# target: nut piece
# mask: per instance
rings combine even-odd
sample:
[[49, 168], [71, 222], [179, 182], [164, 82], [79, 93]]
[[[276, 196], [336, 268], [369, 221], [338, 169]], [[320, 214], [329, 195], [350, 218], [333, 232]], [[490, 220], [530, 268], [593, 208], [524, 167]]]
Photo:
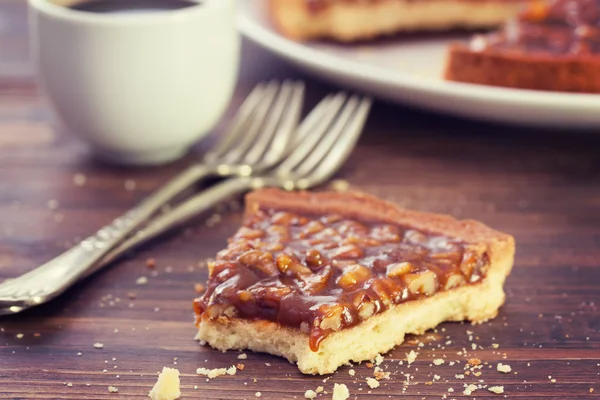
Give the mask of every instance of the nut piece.
[[437, 276], [433, 271], [427, 270], [420, 273], [412, 273], [404, 275], [404, 281], [409, 290], [412, 294], [419, 295], [424, 295], [428, 296], [435, 293], [437, 285]]
[[330, 257], [334, 259], [355, 259], [363, 257], [364, 255], [363, 251], [355, 245], [343, 245], [334, 250], [330, 253]]
[[344, 306], [340, 305], [328, 306], [330, 305], [324, 305], [326, 306], [321, 306], [319, 311], [322, 311], [323, 317], [319, 325], [322, 330], [331, 330], [336, 331], [341, 329], [342, 323], [342, 318], [344, 311], [346, 311]]
[[345, 289], [349, 289], [359, 283], [366, 281], [371, 275], [370, 269], [364, 266], [358, 264], [354, 264], [346, 268], [344, 272], [340, 277], [337, 282], [339, 286]]
[[454, 273], [447, 277], [446, 284], [444, 285], [444, 289], [447, 290], [457, 287], [461, 286], [466, 283], [466, 281], [462, 274], [458, 273]]
[[409, 262], [403, 262], [399, 263], [392, 263], [387, 266], [386, 275], [390, 278], [397, 278], [409, 273], [413, 270], [413, 265]]

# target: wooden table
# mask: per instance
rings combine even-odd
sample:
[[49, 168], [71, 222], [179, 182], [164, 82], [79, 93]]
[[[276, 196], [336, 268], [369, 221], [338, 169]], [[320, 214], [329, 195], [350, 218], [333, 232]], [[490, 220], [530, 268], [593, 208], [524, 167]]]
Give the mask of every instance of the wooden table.
[[[193, 342], [194, 329], [191, 307], [195, 283], [206, 281], [206, 270], [200, 261], [215, 254], [240, 223], [240, 211], [224, 211], [218, 224], [208, 227], [206, 215], [80, 284], [55, 301], [22, 314], [0, 319], [0, 398], [23, 399], [144, 399], [163, 366], [175, 366], [181, 371], [183, 399], [253, 399], [258, 391], [267, 399], [302, 399], [305, 391], [323, 386], [330, 399], [333, 383], [347, 383], [353, 398], [384, 399], [403, 394], [404, 372], [412, 375], [403, 397], [412, 399], [461, 398], [464, 384], [503, 385], [506, 398], [582, 399], [600, 398], [600, 145], [596, 137], [569, 132], [543, 132], [463, 121], [376, 103], [360, 144], [339, 175], [358, 189], [389, 199], [407, 207], [479, 219], [517, 237], [517, 255], [514, 271], [505, 286], [509, 297], [498, 318], [480, 326], [452, 323], [442, 325], [437, 331], [409, 341], [387, 355], [382, 366], [394, 374], [377, 389], [370, 390], [364, 381], [373, 372], [364, 365], [354, 367], [357, 376], [351, 377], [345, 367], [329, 378], [302, 376], [292, 364], [273, 356], [249, 353], [242, 372], [208, 381], [194, 373], [198, 367], [217, 368], [239, 363], [235, 353], [220, 353]], [[25, 5], [23, 1], [3, 0], [0, 4], [0, 279], [16, 276], [61, 253], [78, 240], [125, 211], [198, 156], [202, 146], [184, 160], [163, 167], [134, 169], [113, 167], [94, 161], [85, 145], [57, 128], [47, 102], [36, 88], [27, 58]], [[257, 81], [275, 77], [291, 77], [307, 80], [309, 106], [334, 88], [318, 82], [245, 42], [242, 72], [232, 111]], [[467, 358], [478, 357], [485, 363], [478, 378], [472, 374], [460, 379]], [[418, 359], [410, 368], [397, 362], [413, 349], [419, 351]], [[498, 362], [512, 366], [511, 374], [496, 372]], [[482, 388], [471, 397], [498, 397]], [[148, 257], [156, 259], [156, 273], [145, 267]], [[148, 285], [135, 284], [141, 275], [149, 278]], [[431, 365], [434, 358], [446, 358], [444, 365]], [[108, 386], [118, 387], [118, 393], [109, 393]], [[103, 343], [103, 349], [94, 348], [94, 343]], [[419, 348], [415, 340], [427, 343]]]

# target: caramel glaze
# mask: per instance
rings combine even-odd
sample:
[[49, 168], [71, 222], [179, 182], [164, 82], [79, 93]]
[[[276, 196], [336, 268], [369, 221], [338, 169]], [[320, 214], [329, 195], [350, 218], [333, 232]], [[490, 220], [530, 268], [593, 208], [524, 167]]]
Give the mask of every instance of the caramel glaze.
[[348, 220], [336, 215], [320, 216], [304, 216], [272, 210], [261, 210], [247, 217], [243, 225], [229, 242], [228, 247], [217, 254], [216, 260], [209, 265], [210, 274], [207, 291], [194, 302], [199, 321], [203, 318], [234, 318], [268, 320], [289, 327], [298, 328], [310, 335], [310, 348], [316, 352], [322, 340], [335, 331], [351, 327], [393, 305], [430, 296], [437, 292], [480, 281], [489, 266], [489, 255], [480, 248], [449, 238], [389, 224]]
[[517, 53], [548, 53], [554, 55], [594, 55], [600, 53], [600, 0], [557, 0], [546, 3], [542, 2], [535, 3], [517, 18], [509, 22], [499, 31], [489, 35], [476, 37], [472, 43], [473, 47], [482, 49], [486, 48], [493, 49], [511, 50]]

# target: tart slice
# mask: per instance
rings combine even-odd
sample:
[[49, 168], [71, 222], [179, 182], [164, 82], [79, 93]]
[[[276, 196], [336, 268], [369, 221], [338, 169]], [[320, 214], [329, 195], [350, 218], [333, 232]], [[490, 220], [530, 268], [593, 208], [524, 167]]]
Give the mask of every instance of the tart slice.
[[445, 76], [448, 80], [487, 85], [538, 90], [588, 93], [600, 93], [600, 0], [555, 0], [548, 2], [538, 2], [523, 12], [516, 19], [509, 21], [501, 30], [485, 35], [476, 35], [468, 45], [456, 44], [450, 48]]
[[363, 40], [399, 32], [414, 31], [438, 31], [459, 28], [492, 28], [498, 26], [517, 13], [522, 5], [526, 4], [531, 0], [269, 0], [272, 19], [280, 31], [288, 37], [299, 40], [326, 38], [344, 42]]
[[248, 194], [243, 225], [210, 265], [207, 291], [195, 301], [198, 331], [197, 338], [220, 350], [247, 349], [282, 356], [297, 364], [301, 372], [308, 374], [326, 374], [351, 361], [372, 360], [377, 354], [384, 353], [403, 342], [406, 333], [420, 334], [444, 321], [462, 321], [482, 322], [495, 317], [505, 298], [503, 284], [512, 267], [515, 248], [513, 238], [475, 221], [460, 221], [448, 216], [404, 210], [392, 204], [361, 193], [301, 192], [286, 192], [275, 189], [264, 189]]

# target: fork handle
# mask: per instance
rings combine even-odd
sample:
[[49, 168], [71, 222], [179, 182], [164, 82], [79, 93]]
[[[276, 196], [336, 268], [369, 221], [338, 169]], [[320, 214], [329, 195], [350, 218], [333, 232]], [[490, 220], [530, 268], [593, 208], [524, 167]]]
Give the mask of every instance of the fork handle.
[[212, 208], [222, 201], [234, 195], [239, 194], [252, 188], [253, 184], [256, 180], [250, 177], [233, 177], [204, 190], [178, 205], [178, 206], [167, 213], [157, 216], [149, 222], [147, 226], [137, 231], [136, 234], [115, 248], [102, 259], [95, 268], [99, 269], [113, 261], [124, 253], [143, 243], [200, 214]]
[[50, 261], [31, 271], [0, 286], [0, 304], [4, 307], [12, 305], [16, 307], [40, 303], [56, 296], [62, 292], [78, 279], [89, 274], [97, 269], [98, 262], [117, 245], [122, 242], [136, 229], [145, 222], [165, 204], [194, 183], [214, 172], [211, 168], [198, 164], [184, 170], [134, 208], [102, 228], [93, 235], [83, 240], [79, 244]]

